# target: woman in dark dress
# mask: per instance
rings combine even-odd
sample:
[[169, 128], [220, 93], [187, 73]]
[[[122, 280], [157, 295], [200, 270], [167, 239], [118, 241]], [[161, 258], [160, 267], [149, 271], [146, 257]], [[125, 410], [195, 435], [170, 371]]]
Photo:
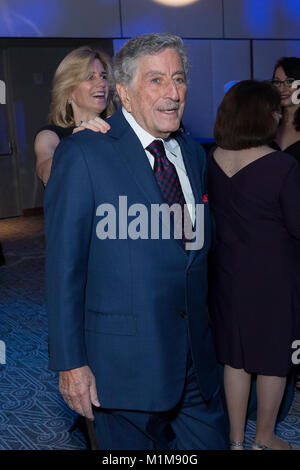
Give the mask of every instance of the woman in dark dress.
[[212, 256], [213, 275], [212, 312], [217, 353], [219, 361], [224, 364], [224, 384], [230, 423], [231, 450], [243, 450], [245, 422], [252, 374], [257, 374], [257, 416], [256, 437], [252, 449], [290, 449], [289, 445], [274, 435], [275, 423], [286, 385], [286, 378], [291, 368], [292, 342], [299, 337], [299, 326], [296, 320], [300, 305], [297, 278], [299, 267], [295, 261], [300, 249], [300, 167], [293, 157], [280, 151], [275, 151], [269, 146], [275, 137], [280, 117], [280, 95], [271, 84], [249, 80], [237, 83], [226, 94], [219, 108], [216, 121], [214, 135], [217, 148], [213, 149], [208, 160], [208, 187], [210, 201], [216, 224], [217, 237]]
[[[276, 64], [274, 68], [272, 83], [280, 90], [282, 112], [283, 116], [280, 122], [275, 142], [272, 146], [274, 148], [280, 149], [296, 158], [300, 164], [300, 97], [299, 92], [296, 87], [295, 89], [293, 84], [295, 80], [300, 80], [300, 58], [294, 57], [282, 57]], [[300, 390], [300, 366], [296, 366], [294, 371], [295, 377], [295, 386], [297, 390]]]

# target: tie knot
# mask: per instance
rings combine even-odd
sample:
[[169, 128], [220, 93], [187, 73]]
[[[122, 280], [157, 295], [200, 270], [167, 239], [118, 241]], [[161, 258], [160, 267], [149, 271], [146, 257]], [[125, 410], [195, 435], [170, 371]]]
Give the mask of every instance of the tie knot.
[[160, 157], [165, 156], [165, 150], [163, 142], [160, 140], [156, 139], [149, 145], [145, 148], [155, 157]]

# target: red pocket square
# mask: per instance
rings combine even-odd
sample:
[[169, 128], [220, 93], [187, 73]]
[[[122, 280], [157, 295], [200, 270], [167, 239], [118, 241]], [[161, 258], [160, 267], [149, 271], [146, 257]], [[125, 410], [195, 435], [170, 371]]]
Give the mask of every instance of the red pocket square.
[[204, 194], [202, 197], [202, 201], [204, 202], [208, 202], [208, 194]]

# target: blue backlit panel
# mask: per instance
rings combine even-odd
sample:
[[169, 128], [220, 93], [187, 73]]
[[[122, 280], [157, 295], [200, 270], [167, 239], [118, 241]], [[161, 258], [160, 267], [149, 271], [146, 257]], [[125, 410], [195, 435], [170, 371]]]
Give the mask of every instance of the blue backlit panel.
[[125, 43], [126, 43], [127, 39], [114, 39], [113, 42], [113, 51], [115, 55], [121, 48], [122, 48]]
[[170, 32], [186, 38], [222, 38], [223, 32], [222, 9], [222, 0], [199, 0], [191, 4], [180, 7], [167, 6], [156, 2], [152, 0], [121, 0], [122, 24], [124, 37], [129, 37], [145, 33], [156, 32]]
[[93, 37], [97, 38], [116, 37], [120, 37], [121, 33], [119, 4], [119, 0], [75, 0], [0, 0], [0, 37]]
[[211, 139], [213, 136], [213, 128], [218, 107], [224, 96], [225, 87], [231, 82], [248, 79], [250, 78], [250, 46], [249, 41], [243, 40], [239, 41], [201, 40], [186, 40], [185, 43], [189, 54], [191, 65], [189, 75], [189, 79], [187, 103], [183, 118], [183, 122], [186, 128], [193, 137], [202, 139]]
[[285, 39], [300, 39], [300, 0], [224, 0], [224, 21], [225, 37], [228, 38]]
[[261, 79], [270, 79], [272, 76], [273, 70], [276, 63], [281, 57], [286, 56], [295, 56], [300, 57], [300, 40], [271, 40], [273, 41], [264, 40], [258, 41], [253, 41], [253, 60], [254, 78]]

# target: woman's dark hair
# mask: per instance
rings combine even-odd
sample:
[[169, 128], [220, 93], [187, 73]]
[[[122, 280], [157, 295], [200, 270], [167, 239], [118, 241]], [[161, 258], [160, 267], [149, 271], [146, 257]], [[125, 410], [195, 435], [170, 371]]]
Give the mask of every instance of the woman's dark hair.
[[[274, 68], [273, 73], [273, 78], [274, 78], [277, 68], [280, 67], [284, 70], [285, 75], [289, 78], [293, 78], [296, 80], [300, 80], [300, 58], [296, 57], [282, 57], [282, 58], [278, 60]], [[293, 122], [294, 126], [297, 131], [300, 131], [300, 108], [298, 108], [295, 113]]]
[[280, 95], [277, 89], [267, 82], [252, 80], [245, 80], [237, 83], [229, 89], [219, 107], [214, 128], [214, 137], [216, 144], [222, 148], [230, 150], [238, 150], [270, 144], [275, 138], [278, 126], [278, 123], [273, 114], [274, 111], [280, 111]]

